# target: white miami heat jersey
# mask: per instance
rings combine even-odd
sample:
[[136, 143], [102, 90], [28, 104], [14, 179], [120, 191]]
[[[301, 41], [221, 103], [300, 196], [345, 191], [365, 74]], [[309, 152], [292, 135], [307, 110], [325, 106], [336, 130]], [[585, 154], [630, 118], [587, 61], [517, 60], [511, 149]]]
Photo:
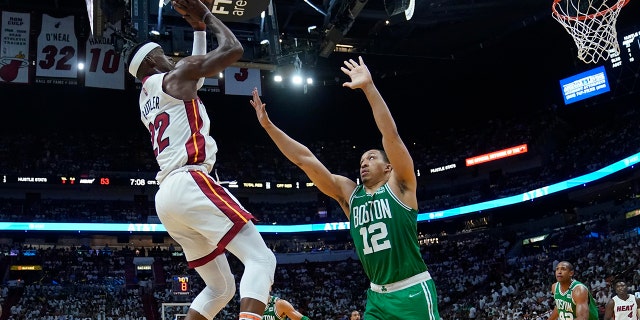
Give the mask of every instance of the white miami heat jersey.
[[612, 298], [614, 302], [614, 315], [613, 319], [618, 320], [638, 320], [637, 310], [638, 306], [636, 302], [636, 299], [634, 295], [628, 295], [627, 299], [623, 300], [616, 295]]
[[139, 99], [140, 112], [141, 119], [150, 134], [154, 154], [160, 169], [156, 176], [159, 183], [172, 171], [186, 165], [201, 165], [205, 167], [207, 172], [211, 171], [216, 159], [217, 145], [214, 139], [209, 135], [210, 121], [203, 103], [198, 99], [187, 101], [176, 99], [165, 93], [162, 88], [162, 81], [165, 73], [150, 76], [144, 80]]

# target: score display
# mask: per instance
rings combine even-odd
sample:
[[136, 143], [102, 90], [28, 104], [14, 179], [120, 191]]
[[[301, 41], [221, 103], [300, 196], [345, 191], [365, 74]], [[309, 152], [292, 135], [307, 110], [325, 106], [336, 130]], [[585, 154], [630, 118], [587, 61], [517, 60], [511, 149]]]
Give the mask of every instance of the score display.
[[172, 291], [173, 295], [187, 295], [191, 294], [190, 289], [189, 276], [185, 275], [181, 276], [172, 276]]
[[616, 68], [620, 67], [629, 63], [637, 63], [638, 59], [640, 59], [640, 30], [634, 30], [630, 31], [618, 31], [618, 38], [620, 41], [620, 51], [618, 55], [614, 52], [610, 52], [611, 55], [609, 60], [612, 68]]
[[636, 31], [629, 34], [623, 36], [623, 40], [621, 50], [621, 55], [625, 53], [628, 57], [629, 62], [634, 62], [637, 55], [640, 55], [640, 31]]
[[133, 177], [135, 178], [102, 176], [94, 177], [85, 177], [69, 175], [67, 176], [24, 176], [2, 175], [1, 177], [0, 184], [15, 184], [48, 185], [73, 186], [101, 186], [105, 187], [114, 186], [130, 186], [134, 187], [139, 186], [158, 186], [159, 184], [154, 177]]
[[[140, 173], [139, 175], [126, 177], [122, 175], [106, 176], [108, 175], [99, 175], [92, 177], [84, 175], [49, 176], [7, 175], [0, 173], [0, 186], [14, 187], [24, 185], [35, 185], [67, 187], [71, 188], [78, 187], [97, 187], [101, 188], [120, 187], [129, 187], [133, 188], [144, 187], [158, 187], [159, 183], [155, 178], [155, 172], [150, 172], [146, 174]], [[239, 182], [234, 180], [232, 181], [218, 181], [219, 184], [224, 185], [229, 189], [309, 189], [317, 187], [312, 182], [292, 181], [260, 181], [256, 180]]]

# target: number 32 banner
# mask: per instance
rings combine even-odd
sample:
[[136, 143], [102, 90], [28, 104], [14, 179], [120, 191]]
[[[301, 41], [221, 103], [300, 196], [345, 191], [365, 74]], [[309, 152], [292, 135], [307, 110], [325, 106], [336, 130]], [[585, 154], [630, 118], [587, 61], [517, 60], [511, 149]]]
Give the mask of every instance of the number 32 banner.
[[41, 31], [37, 41], [36, 82], [46, 84], [78, 84], [78, 73], [77, 69], [78, 57], [78, 42], [75, 35], [74, 16], [69, 16], [61, 18], [55, 18], [43, 13]]

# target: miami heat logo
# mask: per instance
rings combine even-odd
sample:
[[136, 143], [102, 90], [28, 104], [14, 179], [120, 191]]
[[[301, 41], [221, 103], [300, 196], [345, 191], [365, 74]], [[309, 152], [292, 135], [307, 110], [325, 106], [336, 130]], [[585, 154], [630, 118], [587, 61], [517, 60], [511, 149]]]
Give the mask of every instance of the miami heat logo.
[[11, 82], [16, 79], [20, 68], [27, 67], [29, 63], [25, 56], [22, 52], [20, 52], [13, 57], [8, 57], [6, 56], [0, 57], [0, 79], [6, 82]]

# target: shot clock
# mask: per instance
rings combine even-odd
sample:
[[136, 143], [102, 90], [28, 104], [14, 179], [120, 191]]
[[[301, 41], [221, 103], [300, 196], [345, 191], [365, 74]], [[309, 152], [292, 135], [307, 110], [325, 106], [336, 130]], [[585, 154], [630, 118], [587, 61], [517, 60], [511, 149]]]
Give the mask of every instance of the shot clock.
[[172, 278], [172, 291], [173, 295], [187, 295], [191, 294], [190, 290], [189, 277], [188, 275], [183, 275], [179, 276], [175, 274]]

